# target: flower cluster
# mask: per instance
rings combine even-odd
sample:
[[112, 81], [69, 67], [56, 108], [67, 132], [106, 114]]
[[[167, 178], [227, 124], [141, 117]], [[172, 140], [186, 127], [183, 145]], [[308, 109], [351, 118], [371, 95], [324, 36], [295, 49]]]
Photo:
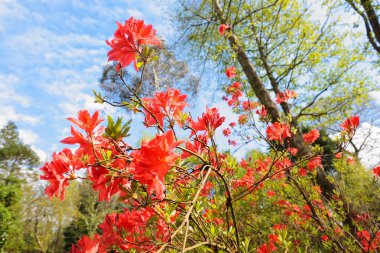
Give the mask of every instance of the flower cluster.
[[116, 23], [118, 28], [114, 34], [114, 38], [109, 41], [107, 39], [106, 43], [112, 48], [108, 53], [108, 61], [114, 61], [118, 62], [117, 69], [123, 68], [133, 63], [136, 70], [138, 70], [137, 63], [137, 55], [141, 54], [143, 45], [161, 45], [160, 40], [156, 36], [156, 30], [153, 29], [152, 25], [146, 25], [143, 20], [139, 20], [132, 17], [129, 20], [125, 21], [124, 25], [118, 22]]
[[[309, 241], [303, 242], [304, 234], [311, 235], [319, 247], [328, 247], [334, 242], [337, 247], [345, 242], [343, 237], [349, 235], [342, 225], [346, 218], [333, 200], [344, 200], [338, 195], [328, 196], [323, 194], [323, 185], [317, 185], [313, 179], [316, 175], [321, 176], [326, 163], [323, 151], [318, 145], [308, 145], [316, 142], [320, 136], [319, 130], [313, 129], [302, 135], [297, 132], [293, 122], [283, 115], [273, 120], [269, 114], [273, 108], [266, 108], [253, 100], [249, 93], [244, 94], [242, 84], [234, 80], [226, 89], [226, 94], [223, 98], [238, 116], [237, 122], [231, 122], [221, 132], [227, 137], [241, 129], [241, 139], [247, 142], [253, 140], [260, 144], [262, 139], [271, 147], [270, 151], [256, 149], [239, 162], [229, 151], [221, 152], [215, 137], [217, 129], [221, 128], [226, 119], [217, 108], [206, 107], [205, 113], [195, 119], [184, 111], [187, 106], [186, 95], [175, 89], [157, 92], [151, 97], [141, 98], [132, 92], [132, 102], [119, 103], [139, 109], [134, 112], [142, 113], [144, 125], [157, 131], [153, 137], [134, 147], [126, 143], [129, 129], [128, 124], [122, 126], [122, 118], [115, 123], [109, 116], [107, 126], [100, 125], [103, 121], [96, 110], [92, 115], [86, 109], [79, 112], [77, 118], [67, 118], [73, 124], [70, 136], [61, 141], [65, 144], [76, 146], [72, 149], [67, 148], [53, 154], [52, 161], [44, 164], [40, 178], [48, 183], [45, 192], [50, 198], [54, 196], [64, 199], [65, 191], [71, 180], [79, 178], [90, 181], [100, 201], [108, 201], [117, 196], [123, 208], [106, 215], [95, 236], [83, 236], [71, 249], [71, 253], [88, 252], [162, 252], [170, 246], [174, 250], [191, 251], [224, 250], [237, 252], [246, 246], [246, 251], [267, 252], [297, 252], [305, 248], [314, 249]], [[151, 25], [145, 25], [144, 21], [132, 18], [119, 25], [112, 40], [106, 42], [111, 48], [107, 58], [118, 62], [118, 69], [134, 63], [136, 71], [140, 60], [145, 61], [144, 54], [147, 45], [161, 45]], [[380, 232], [367, 229], [372, 214], [366, 212], [354, 216], [353, 225], [359, 224], [352, 240], [347, 240], [351, 246], [354, 241], [360, 248], [370, 252], [377, 250], [380, 244]], [[341, 139], [345, 141], [355, 133], [360, 121], [358, 116], [352, 116], [341, 125], [343, 132]], [[276, 102], [283, 105], [298, 95], [293, 91], [286, 90], [276, 94]], [[348, 167], [353, 166], [356, 160], [348, 155], [346, 160], [334, 160]], [[261, 231], [258, 239], [250, 244], [252, 231], [259, 231], [262, 225], [269, 229]], [[231, 79], [236, 77], [236, 67], [228, 67], [225, 75]], [[340, 147], [335, 153], [340, 159], [349, 152]], [[378, 182], [380, 165], [371, 170], [375, 176], [373, 181]], [[230, 27], [223, 23], [219, 28], [219, 33], [223, 36]], [[243, 131], [253, 126], [258, 136], [247, 134]], [[233, 146], [239, 145], [237, 141], [228, 139], [228, 143]], [[248, 224], [250, 220], [255, 220], [255, 225]], [[298, 140], [302, 145], [293, 145]], [[247, 231], [243, 230], [247, 221]]]
[[179, 90], [175, 89], [169, 89], [165, 92], [156, 92], [153, 98], [143, 98], [146, 113], [145, 120], [145, 125], [150, 126], [158, 124], [162, 127], [164, 127], [164, 119], [166, 118], [171, 125], [173, 120], [180, 125], [182, 124], [181, 119], [181, 113], [188, 104], [185, 102], [186, 98], [186, 94], [181, 94]]

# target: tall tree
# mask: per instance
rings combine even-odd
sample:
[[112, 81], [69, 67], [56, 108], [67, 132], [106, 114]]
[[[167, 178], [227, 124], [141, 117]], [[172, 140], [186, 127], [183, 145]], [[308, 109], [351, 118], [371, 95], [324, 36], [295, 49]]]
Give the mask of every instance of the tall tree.
[[380, 5], [378, 1], [368, 0], [345, 0], [345, 2], [349, 4], [352, 8], [362, 19], [364, 23], [367, 38], [373, 49], [380, 55], [380, 22], [379, 17]]
[[[302, 125], [311, 122], [320, 126], [332, 125], [343, 116], [351, 113], [352, 109], [368, 101], [368, 93], [373, 87], [370, 79], [357, 66], [364, 58], [359, 43], [354, 43], [359, 35], [340, 28], [338, 19], [333, 18], [334, 6], [322, 5], [318, 2], [291, 1], [287, 0], [257, 1], [236, 0], [224, 1], [215, 0], [191, 1], [182, 0], [177, 10], [177, 18], [179, 29], [186, 32], [184, 38], [191, 49], [201, 52], [202, 60], [213, 61], [223, 69], [230, 65], [237, 64], [241, 67], [241, 79], [251, 97], [258, 100], [267, 110], [272, 122], [288, 121], [296, 131], [291, 137], [290, 145], [299, 150], [298, 157], [310, 156], [314, 153], [303, 139]], [[330, 198], [338, 189], [328, 178], [323, 168], [318, 168], [317, 180], [326, 198]], [[281, 95], [286, 89], [295, 91], [300, 95], [293, 104], [283, 101], [277, 106], [274, 97]], [[321, 8], [325, 14], [323, 22], [312, 20], [312, 9]], [[348, 202], [344, 202], [348, 223], [352, 225], [353, 212]], [[227, 27], [223, 37], [218, 33], [217, 28], [224, 23]], [[348, 45], [348, 40], [353, 42]]]
[[76, 204], [77, 212], [70, 223], [65, 227], [63, 231], [64, 239], [64, 245], [65, 251], [69, 251], [73, 244], [74, 244], [79, 240], [82, 235], [86, 235], [92, 237], [98, 232], [98, 226], [101, 222], [106, 214], [114, 211], [118, 209], [122, 210], [124, 206], [119, 202], [115, 199], [113, 199], [109, 202], [103, 202], [99, 201], [97, 193], [93, 191], [91, 185], [88, 181], [83, 181], [85, 182], [78, 183], [76, 192], [79, 193], [79, 198]]
[[[133, 71], [123, 70], [123, 77], [140, 96], [151, 96], [156, 91], [164, 90], [168, 88], [179, 88], [191, 95], [197, 94], [200, 85], [198, 77], [190, 72], [189, 68], [185, 62], [177, 59], [171, 50], [164, 43], [159, 50], [152, 51], [158, 54], [149, 56], [156, 59], [146, 64], [142, 73], [142, 78]], [[115, 71], [115, 64], [111, 64], [104, 67], [102, 76], [99, 81], [102, 90], [106, 92], [107, 97], [114, 98], [121, 101], [129, 101], [130, 97], [127, 89], [120, 79], [117, 71]]]
[[38, 158], [35, 152], [27, 145], [22, 142], [19, 136], [16, 125], [11, 121], [0, 130], [0, 225], [0, 249], [9, 246], [10, 239], [15, 240], [20, 239], [20, 229], [19, 225], [21, 221], [21, 212], [19, 204], [21, 199], [23, 184], [25, 180], [24, 173], [28, 170], [38, 165]]
[[36, 166], [39, 162], [38, 157], [29, 145], [24, 144], [21, 140], [19, 134], [17, 130], [17, 126], [12, 122], [8, 122], [0, 131], [0, 169], [2, 178], [12, 175], [19, 176], [22, 174], [22, 169], [30, 169]]

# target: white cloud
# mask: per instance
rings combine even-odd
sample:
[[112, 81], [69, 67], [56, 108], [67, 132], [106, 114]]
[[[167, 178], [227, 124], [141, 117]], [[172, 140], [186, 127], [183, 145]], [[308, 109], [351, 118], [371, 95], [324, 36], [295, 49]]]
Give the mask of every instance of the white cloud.
[[39, 135], [33, 131], [32, 130], [24, 129], [19, 129], [19, 134], [23, 142], [30, 145], [34, 144], [38, 141], [39, 137]]
[[4, 18], [11, 17], [17, 19], [23, 19], [25, 16], [27, 10], [15, 0], [4, 0], [0, 1], [0, 17]]
[[[44, 21], [44, 17], [38, 13], [34, 12], [20, 4], [18, 1], [14, 0], [1, 0], [0, 3], [0, 32], [1, 32], [7, 29], [11, 29], [13, 25], [14, 22], [27, 21], [28, 22], [35, 21], [42, 22]], [[9, 22], [10, 19], [14, 20], [13, 21], [13, 22]]]
[[0, 119], [0, 126], [1, 126], [5, 125], [8, 121], [12, 121], [16, 122], [16, 125], [19, 122], [21, 122], [29, 124], [34, 125], [38, 122], [39, 118], [34, 116], [29, 115], [22, 113], [17, 112], [14, 107], [8, 106], [2, 106], [1, 111], [2, 113]]
[[376, 104], [379, 105], [380, 105], [380, 91], [373, 91], [375, 92], [371, 92], [370, 94], [373, 98]]
[[31, 147], [37, 155], [39, 158], [41, 162], [45, 162], [48, 161], [49, 157], [47, 153], [47, 152], [44, 151], [44, 150], [36, 148], [37, 147], [32, 146]]
[[70, 34], [58, 34], [44, 28], [36, 27], [32, 27], [27, 30], [24, 33], [10, 37], [6, 42], [6, 47], [12, 54], [12, 61], [20, 65], [25, 64], [44, 65], [48, 64], [52, 66], [61, 65], [63, 64], [72, 67], [79, 67], [78, 64], [94, 64], [94, 62], [99, 63], [105, 58], [105, 43], [103, 39], [97, 38], [92, 36], [69, 33]]
[[68, 101], [63, 102], [59, 104], [60, 108], [64, 111], [66, 116], [73, 116], [77, 115], [78, 111], [81, 110], [85, 109], [91, 111], [100, 110], [104, 112], [106, 114], [114, 114], [116, 110], [116, 108], [106, 104], [102, 104], [94, 103], [94, 97], [90, 95], [82, 93], [78, 94], [73, 97]]
[[138, 19], [142, 19], [144, 18], [144, 14], [140, 11], [136, 9], [127, 9], [126, 12], [128, 15], [128, 16], [133, 17]]
[[35, 144], [39, 142], [40, 137], [38, 134], [31, 130], [27, 129], [20, 129], [18, 130], [21, 140], [24, 142], [22, 143], [28, 144], [37, 155], [39, 158], [41, 162], [43, 162], [47, 161], [48, 157], [48, 153], [43, 150], [36, 147]]
[[5, 74], [0, 73], [0, 106], [5, 105], [11, 103], [16, 103], [24, 107], [29, 105], [30, 103], [30, 98], [19, 94], [20, 93], [13, 88], [20, 82], [20, 81], [18, 77], [16, 75], [12, 74], [5, 75]]

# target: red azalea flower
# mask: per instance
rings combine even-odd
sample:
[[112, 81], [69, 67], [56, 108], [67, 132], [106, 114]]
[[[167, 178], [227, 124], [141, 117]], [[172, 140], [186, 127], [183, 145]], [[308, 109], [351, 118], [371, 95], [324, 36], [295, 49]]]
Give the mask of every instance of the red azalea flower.
[[[242, 86], [242, 84], [238, 82], [235, 82], [231, 84], [226, 90], [226, 92], [231, 94], [232, 93], [236, 92], [237, 90], [241, 90]], [[233, 68], [235, 67], [230, 67]]]
[[277, 250], [277, 249], [274, 244], [273, 242], [269, 242], [268, 245], [265, 243], [260, 246], [261, 247], [257, 249], [257, 253], [269, 253], [274, 251]]
[[226, 24], [221, 24], [219, 27], [218, 31], [220, 35], [224, 35], [225, 31], [229, 28], [230, 28], [230, 26]]
[[236, 68], [232, 66], [228, 68], [227, 68], [225, 72], [227, 77], [230, 78], [230, 79], [235, 77], [236, 75]]
[[307, 168], [311, 171], [312, 171], [319, 166], [323, 165], [322, 164], [322, 160], [320, 156], [315, 157], [311, 158], [307, 165]]
[[[206, 151], [206, 149], [208, 142], [208, 136], [205, 132], [203, 135], [198, 135], [195, 139], [194, 137], [193, 142], [188, 142], [188, 140], [185, 144], [185, 148], [188, 150], [198, 154], [201, 155]], [[184, 151], [181, 156], [181, 158], [185, 159], [186, 158], [192, 156], [192, 154], [188, 152]]]
[[97, 233], [92, 240], [91, 238], [90, 238], [86, 236], [82, 236], [82, 238], [78, 241], [77, 246], [73, 245], [70, 251], [70, 253], [97, 253], [98, 251], [100, 241], [100, 237]]
[[[88, 174], [89, 179], [92, 183], [92, 189], [99, 191], [98, 197], [100, 201], [105, 201], [109, 202], [112, 196], [119, 193], [120, 194], [122, 193], [121, 186], [125, 189], [130, 189], [130, 180], [122, 175], [118, 176], [114, 175], [104, 168], [99, 166], [97, 167], [93, 166], [89, 169]], [[133, 171], [133, 168], [123, 167], [126, 173], [127, 172]]]
[[292, 89], [291, 91], [287, 89], [286, 88], [285, 92], [281, 92], [277, 93], [276, 98], [276, 103], [281, 104], [279, 103], [286, 102], [290, 99], [292, 98], [296, 98], [298, 96]]
[[[166, 117], [169, 119], [173, 118], [180, 125], [180, 116], [184, 108], [189, 105], [185, 102], [187, 95], [185, 94], [181, 94], [178, 89], [171, 88], [164, 92], [159, 92], [155, 93], [153, 98], [145, 98], [143, 99], [145, 107], [148, 109], [145, 112], [145, 124], [149, 126], [154, 125], [158, 123], [162, 128], [164, 124], [164, 118]], [[151, 115], [153, 113], [154, 117]]]
[[326, 235], [322, 235], [321, 238], [322, 241], [328, 241], [329, 239], [330, 238]]
[[270, 242], [275, 243], [279, 242], [279, 238], [278, 235], [274, 234], [269, 234], [268, 237]]
[[228, 140], [228, 144], [233, 146], [237, 146], [237, 142], [234, 140]]
[[244, 112], [245, 111], [249, 111], [256, 108], [257, 106], [258, 108], [259, 103], [250, 101], [244, 101], [242, 104]]
[[227, 128], [223, 130], [223, 135], [227, 137], [231, 134], [231, 130], [228, 128]]
[[225, 118], [226, 117], [221, 117], [219, 113], [217, 108], [210, 108], [206, 107], [206, 112], [202, 114], [202, 117], [198, 117], [198, 122], [192, 122], [191, 126], [194, 130], [191, 135], [190, 138], [194, 133], [195, 132], [202, 131], [206, 131], [211, 138], [214, 134], [217, 127], [218, 128], [224, 122]]
[[238, 123], [241, 125], [243, 125], [247, 123], [248, 119], [247, 115], [243, 114], [244, 115], [240, 115], [238, 119]]
[[359, 116], [351, 116], [350, 118], [346, 119], [344, 123], [340, 125], [343, 129], [343, 130], [349, 134], [352, 134], [357, 128], [360, 122], [360, 120]]
[[372, 172], [375, 176], [380, 177], [380, 166], [376, 166], [376, 167], [372, 169]]
[[348, 157], [347, 159], [347, 163], [350, 165], [354, 165], [356, 162], [352, 157]]
[[137, 210], [133, 209], [131, 210], [125, 209], [123, 213], [115, 213], [106, 215], [103, 223], [98, 226], [102, 231], [101, 242], [102, 240], [102, 247], [98, 252], [108, 252], [112, 251], [123, 252], [133, 249], [139, 252], [151, 252], [154, 246], [150, 243], [145, 244], [141, 242], [150, 240], [146, 236], [147, 225], [149, 221], [156, 213], [151, 208], [147, 207], [145, 208], [141, 208]]
[[175, 164], [175, 160], [181, 156], [173, 152], [173, 149], [184, 141], [175, 141], [174, 131], [170, 130], [168, 132], [156, 136], [155, 138], [148, 142], [143, 141], [140, 150], [133, 153], [134, 160], [136, 169], [133, 173], [136, 180], [143, 184], [147, 184], [150, 195], [154, 190], [158, 198], [162, 199], [164, 194], [164, 178], [171, 167]]
[[290, 153], [292, 156], [296, 156], [297, 152], [298, 154], [298, 149], [296, 148], [290, 148], [292, 147], [286, 149], [290, 152]]
[[285, 139], [286, 138], [291, 137], [291, 133], [288, 125], [277, 122], [276, 122], [271, 125], [267, 127], [266, 132], [269, 140], [281, 141]]
[[284, 224], [274, 224], [273, 227], [274, 230], [279, 230], [277, 231], [285, 230], [286, 229], [286, 225]]
[[105, 41], [112, 49], [108, 53], [108, 61], [115, 61], [119, 62], [119, 68], [129, 66], [133, 61], [136, 71], [138, 71], [136, 55], [142, 52], [142, 45], [159, 45], [161, 44], [160, 40], [156, 37], [156, 30], [153, 29], [152, 25], [146, 25], [143, 20], [138, 20], [132, 17], [128, 20], [123, 25], [118, 22], [116, 23], [118, 27], [111, 41]]
[[261, 119], [265, 118], [268, 114], [268, 112], [265, 108], [265, 106], [261, 106], [260, 110], [256, 110], [256, 114], [260, 115], [260, 119]]
[[315, 142], [320, 136], [320, 134], [318, 130], [316, 129], [312, 129], [309, 133], [305, 134], [303, 134], [303, 138], [305, 141], [306, 142], [311, 144]]
[[76, 125], [83, 130], [89, 135], [92, 135], [94, 129], [104, 120], [99, 118], [99, 112], [97, 111], [91, 116], [89, 112], [86, 110], [82, 110], [78, 112], [78, 119], [73, 118], [71, 117], [67, 118], [69, 121]]
[[367, 230], [363, 230], [358, 232], [357, 233], [357, 234], [366, 253], [367, 252], [372, 252], [378, 248], [380, 241], [380, 232], [378, 232], [371, 237], [371, 235]]
[[39, 177], [42, 180], [47, 180], [50, 184], [45, 190], [45, 194], [47, 194], [51, 199], [53, 196], [60, 197], [63, 201], [65, 193], [65, 189], [69, 184], [68, 180], [76, 178], [75, 171], [81, 169], [83, 165], [76, 155], [73, 154], [70, 149], [65, 148], [61, 152], [53, 154], [53, 161], [45, 163], [41, 170], [45, 173]]
[[298, 176], [299, 174], [302, 178], [303, 177], [307, 175], [307, 170], [303, 169], [305, 168], [300, 168], [298, 172]]
[[273, 197], [275, 194], [275, 192], [271, 190], [268, 190], [267, 193], [268, 198], [269, 197]]

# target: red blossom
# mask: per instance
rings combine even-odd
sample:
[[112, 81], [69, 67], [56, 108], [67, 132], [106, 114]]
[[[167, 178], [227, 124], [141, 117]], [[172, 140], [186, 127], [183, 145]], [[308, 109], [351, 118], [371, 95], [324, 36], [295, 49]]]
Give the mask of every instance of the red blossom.
[[249, 101], [244, 101], [242, 104], [244, 112], [245, 111], [249, 111], [256, 108], [259, 104], [260, 103]]
[[228, 128], [227, 128], [223, 130], [223, 135], [227, 137], [231, 134], [231, 130]]
[[198, 117], [198, 121], [191, 124], [191, 128], [192, 127], [194, 131], [192, 133], [190, 137], [195, 133], [201, 131], [205, 131], [207, 132], [209, 137], [212, 137], [215, 133], [216, 128], [217, 128], [224, 123], [225, 117], [221, 117], [219, 113], [217, 108], [210, 108], [206, 107], [206, 112], [202, 114], [202, 117]]
[[297, 155], [298, 151], [298, 149], [296, 148], [290, 148], [292, 147], [288, 148], [287, 149], [292, 156], [293, 156]]
[[86, 110], [82, 110], [78, 112], [78, 119], [73, 118], [71, 117], [67, 118], [69, 121], [76, 125], [83, 130], [89, 135], [92, 135], [94, 129], [104, 120], [99, 118], [99, 112], [97, 111], [91, 116], [89, 112]]
[[347, 159], [347, 163], [350, 165], [354, 165], [356, 162], [352, 157], [348, 157]]
[[230, 140], [229, 138], [228, 143], [229, 145], [233, 146], [237, 146], [237, 144], [236, 140]]
[[238, 101], [239, 98], [243, 96], [243, 95], [242, 91], [238, 90], [236, 90], [232, 95], [232, 101], [233, 101], [237, 104], [241, 103], [239, 102], [241, 101]]
[[45, 163], [41, 170], [45, 173], [39, 177], [42, 180], [47, 180], [50, 184], [45, 190], [45, 192], [51, 199], [53, 196], [60, 197], [63, 201], [65, 193], [65, 189], [68, 185], [70, 179], [76, 179], [75, 171], [81, 169], [83, 165], [76, 155], [73, 154], [70, 149], [65, 148], [61, 152], [53, 154], [53, 161]]
[[221, 24], [218, 29], [218, 31], [220, 35], [224, 35], [225, 31], [231, 27], [227, 24]]
[[291, 91], [287, 89], [286, 88], [285, 92], [281, 92], [277, 93], [276, 98], [276, 103], [281, 104], [279, 103], [286, 102], [290, 99], [292, 98], [296, 98], [298, 96], [292, 89]]
[[370, 220], [370, 214], [367, 212], [361, 212], [361, 213], [357, 215], [357, 220], [361, 221], [365, 221]]
[[175, 141], [174, 131], [170, 130], [168, 132], [156, 136], [155, 138], [148, 142], [143, 141], [140, 150], [133, 153], [136, 170], [132, 173], [134, 174], [134, 179], [138, 180], [139, 182], [148, 186], [148, 190], [151, 195], [154, 191], [157, 197], [162, 199], [164, 195], [164, 178], [171, 167], [175, 164], [175, 160], [181, 156], [173, 152], [173, 149], [184, 141]]
[[[185, 148], [190, 151], [197, 154], [201, 155], [206, 151], [208, 140], [208, 136], [206, 133], [202, 135], [199, 135], [195, 138], [194, 138], [193, 142], [191, 142], [187, 141], [185, 144]], [[192, 154], [188, 152], [184, 151], [180, 157], [184, 159], [190, 157]]]
[[77, 246], [73, 245], [70, 251], [70, 253], [97, 253], [98, 251], [99, 246], [100, 242], [100, 237], [97, 233], [92, 240], [91, 238], [90, 238], [86, 236], [82, 236], [82, 238], [78, 241]]
[[232, 66], [228, 68], [227, 68], [225, 72], [227, 77], [230, 78], [230, 79], [235, 77], [236, 75], [236, 68]]
[[[154, 247], [148, 240], [146, 233], [148, 223], [155, 213], [151, 208], [141, 208], [137, 210], [132, 209], [132, 210], [125, 209], [123, 213], [115, 213], [107, 215], [103, 223], [98, 226], [102, 231], [101, 241], [102, 243], [102, 248], [101, 252], [108, 252], [113, 251], [116, 247], [117, 252], [122, 251], [122, 252], [134, 249], [139, 252], [146, 251], [151, 252]], [[162, 237], [166, 235], [161, 235]]]
[[238, 90], [241, 90], [242, 88], [242, 84], [238, 82], [235, 82], [233, 83], [226, 89], [227, 93], [232, 94]]
[[307, 165], [307, 168], [310, 170], [308, 171], [312, 171], [319, 166], [323, 165], [322, 164], [322, 160], [320, 156], [316, 156], [316, 157], [311, 158]]
[[322, 241], [328, 241], [329, 239], [330, 238], [326, 235], [322, 235], [321, 238]]
[[264, 105], [263, 104], [259, 110], [256, 110], [256, 114], [260, 115], [260, 119], [262, 120], [268, 115], [268, 111], [266, 110]]
[[241, 125], [243, 125], [247, 123], [248, 119], [247, 115], [243, 114], [244, 115], [240, 115], [238, 119], [238, 123]]
[[106, 142], [103, 136], [104, 131], [104, 127], [98, 127], [103, 120], [99, 118], [99, 114], [97, 110], [92, 116], [87, 110], [82, 110], [78, 112], [78, 119], [72, 118], [68, 118], [69, 121], [76, 125], [81, 129], [85, 131], [86, 134], [84, 135], [73, 127], [71, 127], [71, 132], [72, 136], [66, 138], [60, 141], [63, 143], [71, 145], [77, 144], [81, 145], [77, 152], [78, 154], [87, 155], [89, 159], [93, 162], [94, 156], [94, 151], [93, 147], [99, 146]]
[[303, 177], [307, 175], [307, 170], [303, 169], [305, 168], [300, 168], [298, 171], [298, 176], [299, 174], [302, 178]]
[[271, 125], [267, 127], [266, 132], [269, 140], [281, 141], [289, 137], [291, 137], [291, 133], [288, 125], [277, 122], [276, 122]]
[[[121, 174], [118, 176], [102, 167], [94, 166], [89, 169], [89, 173], [88, 175], [89, 179], [92, 183], [93, 189], [99, 191], [99, 201], [104, 201], [105, 200], [109, 202], [112, 196], [119, 193], [120, 195], [122, 192], [121, 187], [126, 188], [130, 188], [130, 181], [125, 177]], [[132, 169], [127, 167], [123, 167], [125, 173], [131, 171]]]
[[273, 224], [273, 229], [276, 230], [285, 230], [286, 229], [286, 225], [284, 224], [275, 224], [274, 226]]
[[132, 17], [128, 20], [123, 25], [118, 22], [116, 23], [118, 27], [114, 34], [114, 38], [109, 41], [107, 39], [106, 43], [112, 48], [108, 53], [108, 61], [117, 61], [120, 67], [125, 67], [133, 63], [136, 70], [138, 70], [137, 63], [136, 55], [142, 52], [142, 45], [159, 45], [161, 44], [160, 40], [156, 37], [156, 30], [153, 29], [152, 25], [146, 25], [143, 20], [139, 20]]
[[277, 250], [277, 249], [274, 244], [275, 243], [269, 242], [268, 245], [265, 243], [260, 246], [257, 251], [257, 253], [269, 253], [274, 251]]
[[359, 116], [351, 116], [350, 118], [346, 119], [344, 123], [340, 125], [345, 132], [349, 134], [353, 134], [357, 128], [360, 122], [360, 120]]
[[157, 124], [158, 123], [162, 128], [164, 125], [164, 119], [166, 116], [169, 120], [172, 118], [178, 123], [180, 124], [180, 116], [184, 108], [189, 105], [185, 102], [187, 95], [185, 94], [181, 94], [179, 90], [175, 89], [169, 89], [165, 92], [159, 92], [155, 93], [153, 98], [145, 98], [143, 99], [145, 107], [148, 109], [145, 112], [145, 124], [149, 126]]
[[279, 242], [279, 236], [275, 234], [269, 234], [268, 237], [270, 242], [275, 243]]
[[320, 134], [318, 130], [316, 129], [312, 129], [311, 131], [305, 134], [303, 134], [303, 138], [305, 141], [306, 142], [311, 144], [315, 142], [320, 136]]
[[375, 176], [380, 177], [380, 166], [376, 166], [376, 167], [372, 169], [372, 172]]
[[268, 198], [269, 197], [273, 197], [275, 194], [275, 192], [271, 190], [268, 190], [267, 193]]
[[372, 236], [371, 235], [367, 230], [363, 230], [358, 232], [357, 231], [357, 235], [360, 240], [361, 240], [361, 243], [366, 253], [367, 252], [376, 252], [375, 250], [379, 247], [380, 241], [380, 232], [378, 232]]

